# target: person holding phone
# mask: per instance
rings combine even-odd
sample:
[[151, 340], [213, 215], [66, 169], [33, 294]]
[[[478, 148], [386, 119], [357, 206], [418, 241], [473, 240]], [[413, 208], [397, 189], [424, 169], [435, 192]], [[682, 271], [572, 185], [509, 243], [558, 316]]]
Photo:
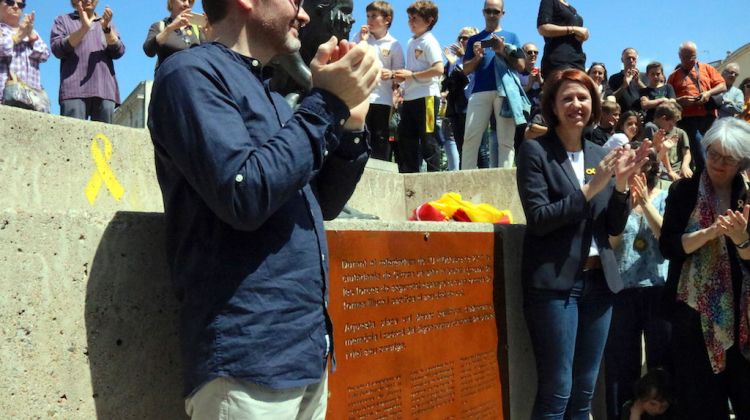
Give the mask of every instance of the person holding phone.
[[158, 68], [165, 59], [174, 53], [205, 42], [205, 17], [192, 11], [195, 0], [167, 0], [167, 8], [170, 12], [170, 16], [152, 24], [149, 29], [147, 37], [143, 45], [144, 53], [150, 57], [157, 56], [156, 68]]
[[490, 141], [493, 166], [512, 167], [514, 160], [514, 146], [515, 124], [512, 119], [500, 117], [505, 97], [498, 95], [494, 61], [496, 55], [493, 48], [501, 38], [505, 44], [520, 46], [520, 41], [515, 33], [505, 30], [501, 26], [501, 20], [505, 13], [504, 0], [486, 0], [482, 10], [485, 22], [484, 30], [469, 38], [464, 57], [463, 71], [468, 76], [473, 77], [473, 82], [468, 103], [460, 169], [476, 169], [478, 165], [478, 158], [482, 137], [490, 123], [490, 118], [494, 116], [496, 123], [496, 142]]

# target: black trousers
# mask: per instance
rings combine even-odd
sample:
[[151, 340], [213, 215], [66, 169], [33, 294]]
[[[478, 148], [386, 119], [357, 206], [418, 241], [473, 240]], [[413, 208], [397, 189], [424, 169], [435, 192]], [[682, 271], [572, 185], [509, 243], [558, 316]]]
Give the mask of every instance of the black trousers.
[[605, 377], [607, 412], [607, 418], [611, 420], [619, 420], [622, 415], [621, 410], [624, 403], [635, 398], [634, 387], [641, 375], [642, 354], [641, 333], [645, 337], [646, 361], [649, 370], [658, 367], [662, 367], [672, 374], [672, 369], [669, 360], [669, 345], [671, 333], [671, 323], [662, 315], [663, 293], [664, 286], [654, 286], [625, 289], [615, 295], [612, 316], [607, 344], [605, 348]]
[[705, 116], [697, 116], [683, 117], [677, 124], [678, 127], [682, 129], [688, 134], [690, 146], [691, 157], [697, 172], [705, 168], [705, 160], [706, 162], [705, 152], [700, 144], [703, 137], [715, 120], [715, 117], [711, 115]]
[[371, 104], [366, 119], [366, 123], [371, 136], [370, 140], [372, 151], [371, 158], [390, 161], [392, 153], [391, 146], [389, 140], [390, 132], [389, 125], [391, 106], [379, 104]]
[[427, 164], [427, 171], [434, 172], [440, 170], [441, 150], [436, 137], [436, 118], [438, 114], [439, 98], [435, 97], [424, 97], [408, 101], [404, 101], [401, 113], [401, 119], [398, 129], [398, 140], [397, 159], [400, 173], [412, 173], [419, 172], [421, 161], [425, 160]]
[[714, 374], [710, 364], [701, 329], [699, 313], [680, 301], [675, 306], [672, 318], [672, 340], [671, 353], [674, 369], [674, 382], [677, 393], [676, 407], [679, 419], [688, 420], [729, 420], [729, 412], [727, 400], [731, 401], [737, 420], [750, 420], [750, 362], [742, 356], [736, 344], [727, 351], [726, 369], [722, 373]]

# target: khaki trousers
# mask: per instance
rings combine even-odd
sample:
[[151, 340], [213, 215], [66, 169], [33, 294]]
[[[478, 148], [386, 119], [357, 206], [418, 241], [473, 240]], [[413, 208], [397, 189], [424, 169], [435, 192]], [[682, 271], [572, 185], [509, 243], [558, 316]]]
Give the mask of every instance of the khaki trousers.
[[325, 420], [327, 405], [327, 379], [328, 374], [326, 369], [319, 383], [301, 387], [279, 390], [231, 378], [217, 378], [205, 384], [195, 393], [185, 401], [186, 413], [194, 420], [258, 420], [262, 419], [287, 420]]

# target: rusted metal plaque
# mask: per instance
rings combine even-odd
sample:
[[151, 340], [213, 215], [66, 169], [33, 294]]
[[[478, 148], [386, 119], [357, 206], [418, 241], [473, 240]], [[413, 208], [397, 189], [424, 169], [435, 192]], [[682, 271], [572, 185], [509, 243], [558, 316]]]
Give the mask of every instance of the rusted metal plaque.
[[330, 263], [330, 313], [334, 323], [334, 348], [337, 359], [337, 371], [330, 376], [328, 419], [503, 419], [502, 389], [498, 365], [498, 337], [493, 303], [494, 237], [492, 233], [434, 233], [370, 231], [329, 231]]

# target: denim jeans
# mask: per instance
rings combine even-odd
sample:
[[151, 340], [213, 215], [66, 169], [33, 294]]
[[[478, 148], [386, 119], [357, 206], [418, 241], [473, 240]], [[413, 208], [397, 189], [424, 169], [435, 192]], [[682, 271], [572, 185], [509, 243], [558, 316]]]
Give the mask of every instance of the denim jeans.
[[524, 295], [524, 312], [536, 360], [537, 378], [537, 393], [531, 419], [557, 419], [588, 420], [591, 401], [609, 329], [612, 310], [613, 293], [608, 289], [602, 270], [591, 270], [580, 274], [571, 291], [559, 291], [535, 289], [526, 289]]
[[447, 159], [448, 164], [447, 171], [457, 171], [460, 167], [460, 160], [458, 148], [454, 136], [454, 128], [449, 118], [443, 118], [440, 131], [443, 138], [443, 146]]

